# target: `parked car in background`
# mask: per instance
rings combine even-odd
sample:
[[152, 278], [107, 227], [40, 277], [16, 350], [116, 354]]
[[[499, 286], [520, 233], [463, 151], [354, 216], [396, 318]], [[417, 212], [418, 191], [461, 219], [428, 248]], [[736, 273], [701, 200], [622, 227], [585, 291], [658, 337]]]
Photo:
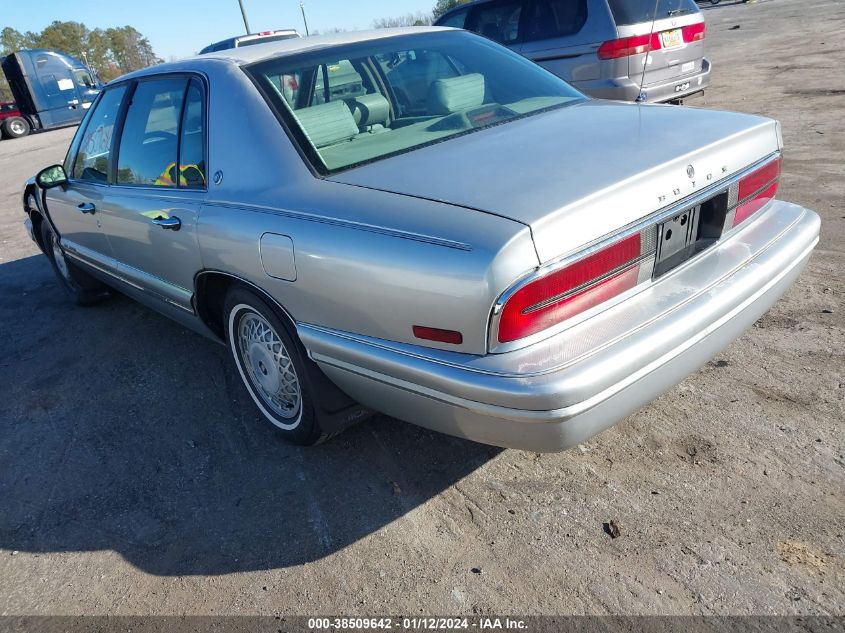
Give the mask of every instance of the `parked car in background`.
[[22, 117], [17, 105], [13, 102], [0, 102], [0, 131], [4, 137], [16, 137], [25, 135], [27, 131], [27, 123]]
[[283, 30], [266, 31], [234, 37], [212, 44], [203, 48], [199, 53], [202, 54], [246, 46], [301, 37], [295, 29], [281, 29]]
[[480, 0], [457, 7], [437, 20], [438, 25], [475, 31], [520, 53], [567, 81], [584, 93], [597, 98], [633, 101], [639, 99], [650, 102], [679, 101], [702, 91], [710, 84], [711, 63], [704, 55], [705, 24], [701, 13], [694, 0]]
[[[795, 280], [818, 240], [820, 218], [810, 210], [776, 199], [783, 145], [778, 122], [753, 115], [591, 100], [527, 59], [481, 36], [453, 29], [407, 28], [289, 40], [155, 66], [109, 83], [77, 133], [63, 163], [44, 169], [24, 187], [25, 223], [74, 302], [91, 305], [112, 287], [229, 347], [235, 366], [259, 410], [290, 441], [312, 445], [366, 415], [364, 407], [433, 429], [483, 442], [538, 451], [557, 451], [582, 442], [682, 380], [755, 322]], [[296, 79], [296, 91], [282, 90], [286, 78]]]
[[2, 69], [9, 84], [19, 112], [18, 116], [4, 120], [2, 130], [7, 137], [19, 137], [27, 135], [31, 130], [46, 130], [79, 123], [98, 94], [101, 84], [89, 68], [77, 59], [56, 51], [40, 49], [27, 49], [8, 54], [2, 61]]

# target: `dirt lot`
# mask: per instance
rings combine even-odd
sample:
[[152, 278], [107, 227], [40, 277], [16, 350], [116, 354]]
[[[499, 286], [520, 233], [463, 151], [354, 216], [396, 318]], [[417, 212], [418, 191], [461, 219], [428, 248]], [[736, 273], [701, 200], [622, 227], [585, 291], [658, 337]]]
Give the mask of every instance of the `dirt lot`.
[[[281, 444], [257, 415], [224, 350], [120, 296], [92, 310], [68, 305], [46, 264], [24, 232], [18, 196], [25, 177], [63, 157], [72, 129], [0, 142], [0, 614], [162, 613], [219, 614], [513, 613], [842, 614], [845, 606], [843, 421], [845, 417], [845, 73], [841, 34], [845, 26], [845, 6], [836, 0], [775, 0], [707, 9], [709, 51], [714, 63], [713, 87], [696, 105], [762, 113], [782, 120], [787, 151], [781, 197], [815, 209], [823, 216], [822, 241], [801, 280], [753, 329], [680, 386], [603, 435], [568, 453], [548, 455], [494, 449], [428, 432], [388, 418], [377, 418], [316, 449], [304, 450]], [[613, 518], [621, 525], [621, 536], [611, 540], [602, 525]]]

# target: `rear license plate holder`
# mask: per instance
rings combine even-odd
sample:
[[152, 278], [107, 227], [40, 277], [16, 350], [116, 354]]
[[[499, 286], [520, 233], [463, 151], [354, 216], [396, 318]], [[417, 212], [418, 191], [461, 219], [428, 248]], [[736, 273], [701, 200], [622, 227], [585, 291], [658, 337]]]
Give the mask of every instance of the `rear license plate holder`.
[[665, 49], [670, 49], [677, 48], [683, 45], [683, 40], [682, 29], [675, 29], [671, 30], [665, 31], [660, 34], [662, 46]]
[[699, 217], [702, 206], [698, 205], [682, 212], [658, 225], [658, 242], [654, 274], [655, 278], [671, 270], [685, 261], [697, 252], [696, 243], [699, 238]]

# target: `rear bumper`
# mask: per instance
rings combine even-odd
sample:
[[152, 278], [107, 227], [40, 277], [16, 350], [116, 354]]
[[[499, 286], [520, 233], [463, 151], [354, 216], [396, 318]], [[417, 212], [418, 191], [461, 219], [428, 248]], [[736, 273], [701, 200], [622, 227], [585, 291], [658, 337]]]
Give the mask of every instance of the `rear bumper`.
[[489, 444], [546, 452], [566, 449], [607, 428], [681, 381], [752, 325], [796, 279], [818, 240], [820, 218], [814, 213], [792, 204], [776, 201], [745, 228], [623, 302], [551, 338], [514, 352], [476, 356], [443, 352], [381, 341], [303, 324], [297, 328], [310, 356], [337, 385], [364, 405], [421, 426]]
[[[712, 66], [709, 59], [703, 58], [701, 71], [694, 74], [676, 78], [669, 81], [643, 86], [642, 91], [646, 94], [645, 101], [651, 103], [659, 103], [686, 97], [702, 91], [709, 86]], [[622, 78], [572, 82], [573, 87], [595, 98], [626, 101], [635, 101], [641, 92], [639, 82], [627, 77]]]

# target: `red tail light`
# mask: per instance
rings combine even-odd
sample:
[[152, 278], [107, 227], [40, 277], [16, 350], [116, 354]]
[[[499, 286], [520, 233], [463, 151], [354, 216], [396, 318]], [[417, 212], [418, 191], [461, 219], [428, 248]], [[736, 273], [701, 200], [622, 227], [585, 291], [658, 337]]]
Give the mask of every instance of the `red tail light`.
[[508, 298], [502, 310], [498, 326], [498, 340], [503, 343], [526, 337], [565, 320], [637, 285], [642, 251], [641, 234], [637, 233], [614, 243], [562, 269], [555, 271], [521, 287]]
[[687, 43], [704, 40], [705, 36], [706, 27], [704, 22], [703, 22], [682, 26], [682, 33], [684, 42]]
[[649, 52], [651, 50], [659, 50], [661, 46], [658, 32], [651, 35], [641, 35], [621, 38], [604, 42], [599, 48], [597, 52], [599, 58], [604, 60], [625, 57]]
[[778, 187], [778, 181], [781, 169], [781, 157], [756, 170], [739, 181], [737, 199], [739, 203], [736, 209], [732, 226], [736, 226], [753, 215], [769, 202], [776, 194]]

